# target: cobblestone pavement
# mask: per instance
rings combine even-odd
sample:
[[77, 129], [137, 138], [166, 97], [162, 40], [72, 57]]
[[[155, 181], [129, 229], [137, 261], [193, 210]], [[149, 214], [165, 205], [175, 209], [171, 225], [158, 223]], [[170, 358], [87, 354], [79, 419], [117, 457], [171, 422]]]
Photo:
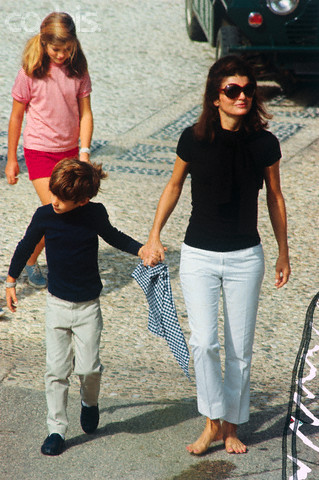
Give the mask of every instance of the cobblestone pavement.
[[[0, 87], [1, 106], [0, 117], [0, 220], [1, 224], [0, 279], [5, 279], [11, 256], [39, 202], [24, 167], [21, 146], [19, 152], [21, 172], [18, 184], [14, 187], [7, 185], [4, 175], [7, 125], [11, 106], [10, 90], [19, 66], [20, 55], [26, 39], [35, 32], [41, 19], [52, 10], [66, 10], [76, 18], [79, 37], [88, 59], [93, 85], [92, 103], [95, 122], [92, 160], [103, 163], [109, 174], [97, 199], [105, 204], [114, 225], [143, 242], [146, 240], [158, 200], [174, 163], [176, 141], [182, 129], [193, 122], [198, 115], [207, 71], [214, 59], [214, 52], [208, 45], [189, 42], [184, 27], [184, 2], [111, 0], [104, 2], [93, 0], [86, 8], [84, 2], [64, 1], [63, 8], [53, 2], [41, 2], [41, 8], [28, 0], [21, 4], [15, 0], [3, 6], [0, 26], [2, 33]], [[274, 268], [276, 257], [276, 246], [266, 209], [264, 190], [260, 194], [259, 227], [266, 256], [266, 274], [262, 290], [254, 351], [252, 378], [252, 413], [287, 405], [292, 369], [300, 341], [307, 307], [318, 288], [318, 204], [319, 92], [315, 84], [301, 89], [291, 98], [286, 98], [275, 83], [263, 82], [261, 86], [267, 100], [268, 110], [274, 115], [270, 128], [280, 139], [283, 153], [282, 170], [282, 184], [288, 211], [292, 275], [289, 285], [277, 292], [274, 286]], [[147, 329], [147, 302], [142, 292], [130, 275], [139, 260], [101, 243], [100, 254], [101, 275], [104, 283], [101, 299], [104, 321], [101, 355], [105, 369], [101, 391], [102, 398], [178, 400], [195, 398], [195, 385], [186, 379], [162, 339], [152, 336]], [[43, 391], [45, 350], [44, 341], [44, 309], [46, 293], [29, 288], [23, 275], [17, 288], [19, 306], [15, 316], [7, 312], [0, 322], [0, 380], [5, 387], [23, 387]], [[180, 202], [164, 230], [162, 238], [168, 248], [167, 259], [171, 274], [172, 286], [179, 319], [187, 340], [190, 334], [178, 276], [179, 252], [190, 211], [190, 186], [187, 180]], [[78, 391], [78, 380], [71, 377], [71, 394]], [[43, 254], [39, 262], [45, 271], [45, 259]], [[318, 397], [311, 407], [319, 410]]]

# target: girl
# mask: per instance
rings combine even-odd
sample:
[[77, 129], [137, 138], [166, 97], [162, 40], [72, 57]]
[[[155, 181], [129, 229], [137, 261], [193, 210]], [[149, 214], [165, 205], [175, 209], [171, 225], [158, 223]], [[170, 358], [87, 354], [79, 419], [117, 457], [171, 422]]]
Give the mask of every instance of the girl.
[[[24, 142], [24, 155], [30, 178], [43, 205], [50, 203], [49, 184], [50, 175], [56, 163], [63, 158], [78, 156], [78, 143], [80, 137], [80, 160], [89, 161], [91, 139], [93, 130], [93, 118], [90, 103], [91, 83], [87, 68], [87, 62], [76, 34], [75, 24], [69, 14], [53, 12], [44, 19], [40, 28], [40, 32], [27, 42], [23, 55], [22, 66], [15, 81], [12, 91], [13, 103], [8, 132], [8, 157], [5, 171], [8, 183], [13, 185], [18, 182], [19, 167], [17, 159], [17, 148], [24, 115], [26, 111], [26, 125], [23, 136]], [[29, 283], [36, 288], [42, 288], [47, 285], [37, 263], [37, 259], [44, 246], [43, 238], [26, 264], [26, 269]]]
[[[160, 233], [178, 201], [187, 173], [191, 173], [192, 189], [192, 212], [182, 248], [180, 274], [191, 330], [190, 344], [193, 350], [199, 412], [206, 417], [206, 424], [203, 432], [195, 442], [187, 446], [188, 452], [199, 455], [205, 452], [213, 441], [223, 440], [228, 453], [246, 453], [246, 445], [237, 438], [237, 425], [249, 421], [250, 368], [259, 294], [264, 272], [263, 250], [257, 228], [257, 204], [259, 190], [265, 181], [267, 192], [267, 204], [279, 251], [276, 267], [275, 284], [278, 289], [287, 283], [290, 273], [285, 204], [280, 185], [279, 164], [281, 155], [279, 143], [275, 136], [266, 130], [268, 117], [256, 91], [256, 81], [250, 66], [235, 55], [219, 59], [211, 68], [208, 75], [202, 113], [197, 123], [182, 132], [177, 148], [177, 157], [173, 173], [160, 199], [148, 242], [141, 250], [140, 255], [146, 265], [153, 265], [164, 259], [164, 249], [160, 241]], [[223, 294], [224, 310], [225, 363], [224, 379], [222, 380], [217, 323], [218, 319], [218, 303], [221, 290]]]

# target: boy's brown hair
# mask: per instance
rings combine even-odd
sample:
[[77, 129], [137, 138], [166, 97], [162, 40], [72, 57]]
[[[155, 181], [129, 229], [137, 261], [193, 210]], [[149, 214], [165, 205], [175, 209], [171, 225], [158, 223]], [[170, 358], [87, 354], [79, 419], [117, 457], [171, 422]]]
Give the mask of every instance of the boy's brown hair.
[[107, 174], [102, 169], [102, 165], [94, 164], [83, 162], [75, 158], [70, 158], [59, 161], [54, 168], [50, 179], [49, 186], [50, 191], [62, 201], [72, 201], [76, 203], [93, 198], [99, 192], [101, 179], [107, 178]]

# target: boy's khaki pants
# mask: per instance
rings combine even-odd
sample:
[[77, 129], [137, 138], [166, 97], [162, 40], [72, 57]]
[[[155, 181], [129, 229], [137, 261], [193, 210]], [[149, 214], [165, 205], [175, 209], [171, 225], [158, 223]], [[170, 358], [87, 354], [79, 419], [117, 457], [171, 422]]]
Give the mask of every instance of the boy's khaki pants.
[[79, 375], [81, 386], [81, 399], [90, 406], [97, 405], [99, 392], [102, 369], [99, 356], [99, 350], [100, 338], [103, 325], [99, 299], [86, 302], [71, 302], [60, 299], [48, 293], [47, 297], [46, 320], [46, 346], [47, 350], [45, 382], [48, 411], [47, 420], [49, 434], [58, 433], [64, 436], [68, 428], [67, 406], [69, 379], [74, 366], [74, 373]]

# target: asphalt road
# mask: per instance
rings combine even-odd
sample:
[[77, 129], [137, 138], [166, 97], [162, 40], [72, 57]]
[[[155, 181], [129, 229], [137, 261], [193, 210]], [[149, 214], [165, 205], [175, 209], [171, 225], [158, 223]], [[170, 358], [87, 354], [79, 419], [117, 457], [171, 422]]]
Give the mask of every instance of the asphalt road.
[[[226, 455], [222, 444], [214, 445], [205, 456], [199, 458], [188, 455], [184, 446], [198, 436], [203, 426], [203, 419], [197, 415], [195, 383], [186, 379], [163, 342], [147, 332], [147, 304], [139, 288], [129, 275], [137, 260], [101, 244], [100, 258], [101, 274], [104, 284], [101, 300], [105, 326], [101, 344], [101, 357], [105, 367], [100, 398], [101, 418], [100, 427], [94, 436], [83, 435], [79, 423], [78, 379], [71, 377], [69, 408], [70, 425], [66, 452], [58, 458], [46, 458], [41, 455], [40, 446], [46, 435], [45, 415], [46, 409], [43, 382], [45, 354], [43, 327], [45, 292], [36, 292], [21, 279], [18, 289], [19, 307], [15, 317], [7, 312], [0, 322], [0, 480], [62, 479], [75, 480], [82, 478], [116, 480], [203, 480], [226, 479], [281, 480], [281, 439], [288, 403], [291, 374], [301, 338], [306, 310], [318, 287], [318, 203], [319, 89], [316, 83], [301, 87], [288, 99], [274, 82], [261, 82], [261, 88], [273, 117], [269, 127], [280, 139], [282, 150], [282, 182], [288, 210], [290, 248], [293, 274], [286, 288], [278, 292], [273, 288], [276, 247], [266, 209], [264, 190], [260, 194], [259, 227], [266, 255], [266, 274], [262, 290], [254, 351], [252, 382], [251, 421], [240, 428], [240, 435], [250, 448], [247, 456]], [[2, 228], [0, 258], [0, 278], [4, 281], [12, 253], [38, 203], [24, 166], [21, 145], [19, 151], [21, 174], [17, 187], [8, 186], [4, 177], [7, 127], [11, 106], [10, 90], [19, 66], [21, 53], [26, 39], [37, 31], [41, 19], [52, 10], [67, 10], [76, 20], [80, 40], [88, 59], [93, 85], [92, 102], [95, 124], [92, 159], [102, 163], [110, 175], [97, 199], [105, 204], [115, 225], [142, 241], [146, 240], [158, 199], [172, 169], [177, 139], [182, 129], [196, 120], [200, 107], [207, 72], [214, 59], [214, 51], [206, 44], [189, 42], [184, 23], [184, 1], [115, 0], [86, 2], [66, 0], [63, 4], [14, 0], [1, 6], [0, 89], [0, 223]], [[186, 182], [182, 197], [163, 234], [163, 241], [168, 247], [167, 262], [170, 268], [173, 292], [180, 322], [187, 340], [190, 332], [178, 277], [179, 250], [190, 211], [190, 184]], [[319, 478], [318, 453], [298, 440], [299, 458], [310, 470], [307, 479]], [[319, 411], [317, 382], [315, 378], [306, 385], [316, 396], [306, 406], [315, 414]], [[316, 447], [319, 443], [318, 428], [303, 430]], [[316, 348], [315, 332], [310, 347]], [[45, 271], [45, 259], [43, 255], [40, 262]], [[314, 349], [313, 363], [319, 360]]]

